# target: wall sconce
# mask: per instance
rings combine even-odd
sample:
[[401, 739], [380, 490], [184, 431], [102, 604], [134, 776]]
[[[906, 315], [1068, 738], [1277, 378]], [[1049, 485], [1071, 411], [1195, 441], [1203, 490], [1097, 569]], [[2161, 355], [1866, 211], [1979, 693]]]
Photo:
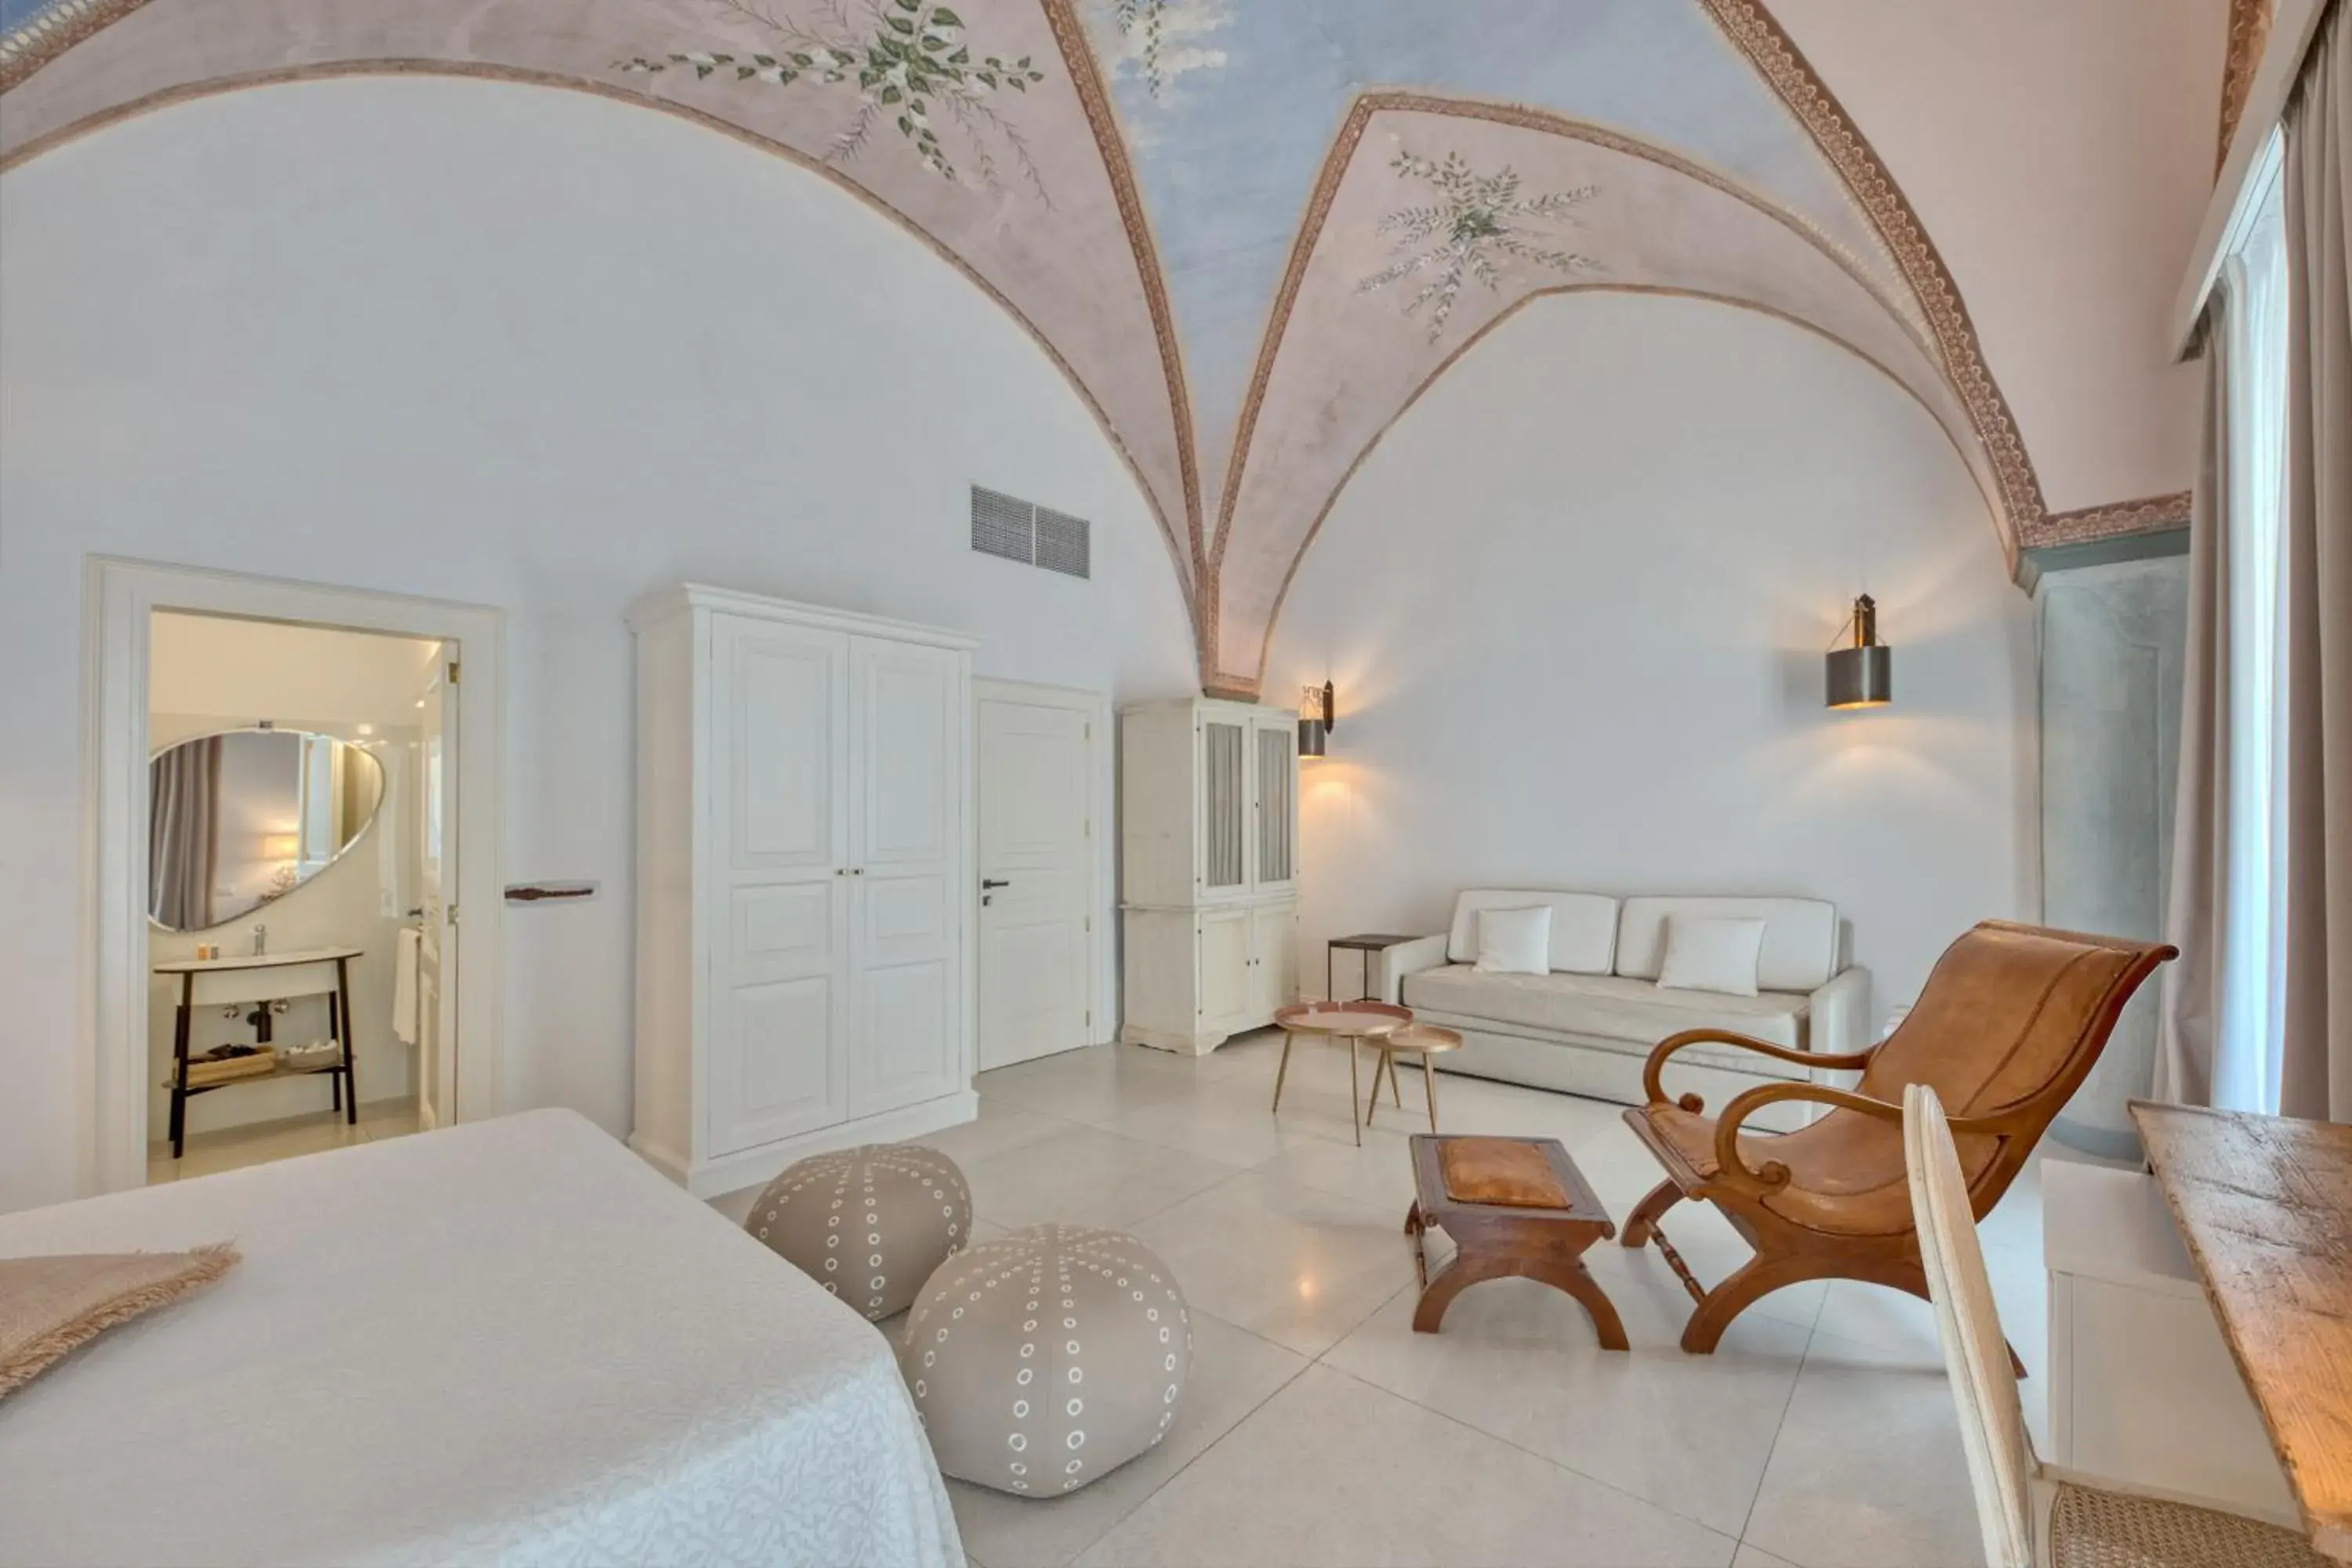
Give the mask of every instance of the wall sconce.
[[265, 834], [261, 837], [261, 858], [266, 861], [290, 861], [296, 858], [299, 849], [299, 836], [293, 833]]
[[1865, 594], [1855, 600], [1849, 626], [1853, 639], [1852, 645], [1832, 649], [1827, 656], [1826, 680], [1826, 705], [1833, 710], [1882, 706], [1891, 702], [1891, 648], [1877, 640], [1874, 601]]
[[1303, 689], [1298, 726], [1298, 753], [1302, 758], [1325, 756], [1327, 752], [1327, 737], [1336, 727], [1336, 701], [1333, 685], [1328, 680], [1321, 688], [1308, 687]]

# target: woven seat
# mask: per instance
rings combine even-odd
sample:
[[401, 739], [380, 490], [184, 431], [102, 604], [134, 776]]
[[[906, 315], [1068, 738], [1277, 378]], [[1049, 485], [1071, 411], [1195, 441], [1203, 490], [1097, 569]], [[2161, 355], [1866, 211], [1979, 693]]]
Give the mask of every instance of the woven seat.
[[2166, 1500], [2063, 1483], [2058, 1487], [2051, 1521], [2051, 1568], [2329, 1568], [2327, 1562], [2294, 1531], [2266, 1522]]
[[[1933, 1088], [1913, 1084], [1905, 1091], [1903, 1131], [1908, 1191], [1915, 1209], [1921, 1257], [1960, 1421], [1961, 1433], [1989, 1568], [2329, 1568], [2326, 1560], [2294, 1532], [2263, 1521], [2172, 1501], [2044, 1478], [2034, 1458], [1970, 1207], [1968, 1185], [1951, 1131]], [[2037, 1490], [2050, 1493], [2046, 1556], [2034, 1552], [2033, 1506]]]

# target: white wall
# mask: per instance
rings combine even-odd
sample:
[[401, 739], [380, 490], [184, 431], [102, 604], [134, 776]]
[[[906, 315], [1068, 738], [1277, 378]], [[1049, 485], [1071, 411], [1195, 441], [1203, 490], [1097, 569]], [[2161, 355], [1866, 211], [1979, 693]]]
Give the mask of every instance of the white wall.
[[[1683, 299], [1589, 295], [1540, 301], [1467, 356], [1398, 423], [1344, 493], [1299, 570], [1267, 669], [1271, 700], [1334, 676], [1341, 720], [1326, 761], [1304, 764], [1303, 976], [1322, 986], [1324, 939], [1349, 931], [1440, 931], [1462, 885], [1803, 894], [1833, 900], [1853, 928], [1856, 959], [1874, 971], [1878, 1008], [1914, 995], [1938, 951], [1976, 919], [2034, 912], [2033, 637], [2031, 602], [2008, 583], [1981, 502], [1939, 428], [1885, 378], [1833, 344], [1765, 317]], [[1823, 652], [1864, 585], [1895, 651], [1895, 705], [1850, 714], [1823, 708]]]
[[[1171, 563], [1128, 473], [1080, 401], [1019, 326], [925, 247], [821, 177], [685, 122], [594, 98], [505, 83], [385, 78], [275, 86], [178, 106], [66, 145], [0, 181], [0, 1209], [71, 1196], [87, 1077], [76, 1060], [82, 800], [79, 657], [84, 558], [93, 551], [491, 604], [509, 612], [507, 879], [587, 878], [605, 889], [592, 904], [506, 911], [507, 1105], [571, 1104], [617, 1131], [630, 1121], [632, 652], [623, 609], [637, 594], [687, 577], [962, 628], [981, 637], [980, 674], [1108, 689], [1123, 701], [1192, 689], [1192, 648]], [[1095, 519], [1095, 581], [1084, 584], [969, 552], [965, 487], [975, 480]]]

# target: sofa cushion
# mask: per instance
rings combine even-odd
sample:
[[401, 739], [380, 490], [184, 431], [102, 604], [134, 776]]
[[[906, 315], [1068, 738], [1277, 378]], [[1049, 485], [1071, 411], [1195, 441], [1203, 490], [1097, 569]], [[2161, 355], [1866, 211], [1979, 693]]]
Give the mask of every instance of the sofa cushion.
[[[1808, 997], [1790, 993], [1763, 993], [1750, 998], [1704, 992], [1662, 990], [1650, 982], [1619, 976], [1554, 973], [1543, 975], [1479, 973], [1469, 964], [1455, 964], [1410, 974], [1403, 981], [1403, 999], [1409, 1006], [1536, 1030], [1625, 1041], [1632, 1051], [1643, 1052], [1669, 1035], [1693, 1028], [1721, 1028], [1792, 1048], [1801, 1048]], [[1778, 1076], [1788, 1070], [1749, 1052], [1740, 1059], [1744, 1068]]]
[[1471, 889], [1458, 895], [1448, 940], [1447, 959], [1454, 963], [1473, 963], [1478, 956], [1477, 914], [1484, 910], [1548, 906], [1552, 910], [1549, 942], [1550, 966], [1554, 970], [1606, 976], [1611, 971], [1618, 927], [1618, 901], [1605, 896], [1555, 890]]
[[1539, 974], [1549, 973], [1549, 952], [1551, 909], [1546, 904], [1521, 910], [1487, 909], [1478, 913], [1478, 950], [1475, 966], [1482, 973], [1512, 973]]
[[1667, 918], [1665, 952], [1656, 984], [1663, 989], [1697, 990], [1740, 996], [1757, 995], [1760, 947], [1767, 923], [1759, 919], [1735, 919], [1677, 914]]
[[1666, 920], [1673, 915], [1764, 920], [1767, 923], [1759, 958], [1757, 983], [1761, 990], [1810, 993], [1826, 984], [1836, 972], [1838, 923], [1835, 906], [1826, 901], [1802, 899], [1745, 897], [1635, 897], [1623, 900], [1618, 924], [1614, 968], [1618, 975], [1654, 981], [1660, 974], [1665, 943]]

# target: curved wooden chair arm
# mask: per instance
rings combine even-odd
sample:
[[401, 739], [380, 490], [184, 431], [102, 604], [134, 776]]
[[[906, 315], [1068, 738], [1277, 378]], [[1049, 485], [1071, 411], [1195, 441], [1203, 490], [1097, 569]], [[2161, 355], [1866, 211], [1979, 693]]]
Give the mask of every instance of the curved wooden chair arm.
[[[1742, 1092], [1727, 1104], [1715, 1130], [1715, 1150], [1719, 1173], [1750, 1184], [1762, 1194], [1785, 1188], [1791, 1177], [1787, 1165], [1769, 1159], [1753, 1170], [1740, 1158], [1738, 1140], [1746, 1119], [1765, 1106], [1787, 1100], [1801, 1100], [1863, 1113], [1900, 1127], [1904, 1119], [1902, 1105], [1848, 1090], [1815, 1084], [1792, 1081], [1768, 1085]], [[1979, 1134], [2005, 1138], [2018, 1131], [2018, 1121], [2011, 1116], [1984, 1118], [1948, 1117], [1954, 1136]]]
[[[1843, 1069], [1865, 1068], [1873, 1052], [1826, 1054], [1794, 1050], [1734, 1032], [1701, 1027], [1669, 1036], [1654, 1047], [1644, 1063], [1643, 1079], [1644, 1091], [1650, 1104], [1668, 1102], [1662, 1083], [1662, 1068], [1673, 1054], [1693, 1044], [1714, 1043], [1728, 1045], [1795, 1065]], [[1704, 1110], [1704, 1100], [1695, 1095], [1685, 1095], [1675, 1103], [1696, 1114]]]

